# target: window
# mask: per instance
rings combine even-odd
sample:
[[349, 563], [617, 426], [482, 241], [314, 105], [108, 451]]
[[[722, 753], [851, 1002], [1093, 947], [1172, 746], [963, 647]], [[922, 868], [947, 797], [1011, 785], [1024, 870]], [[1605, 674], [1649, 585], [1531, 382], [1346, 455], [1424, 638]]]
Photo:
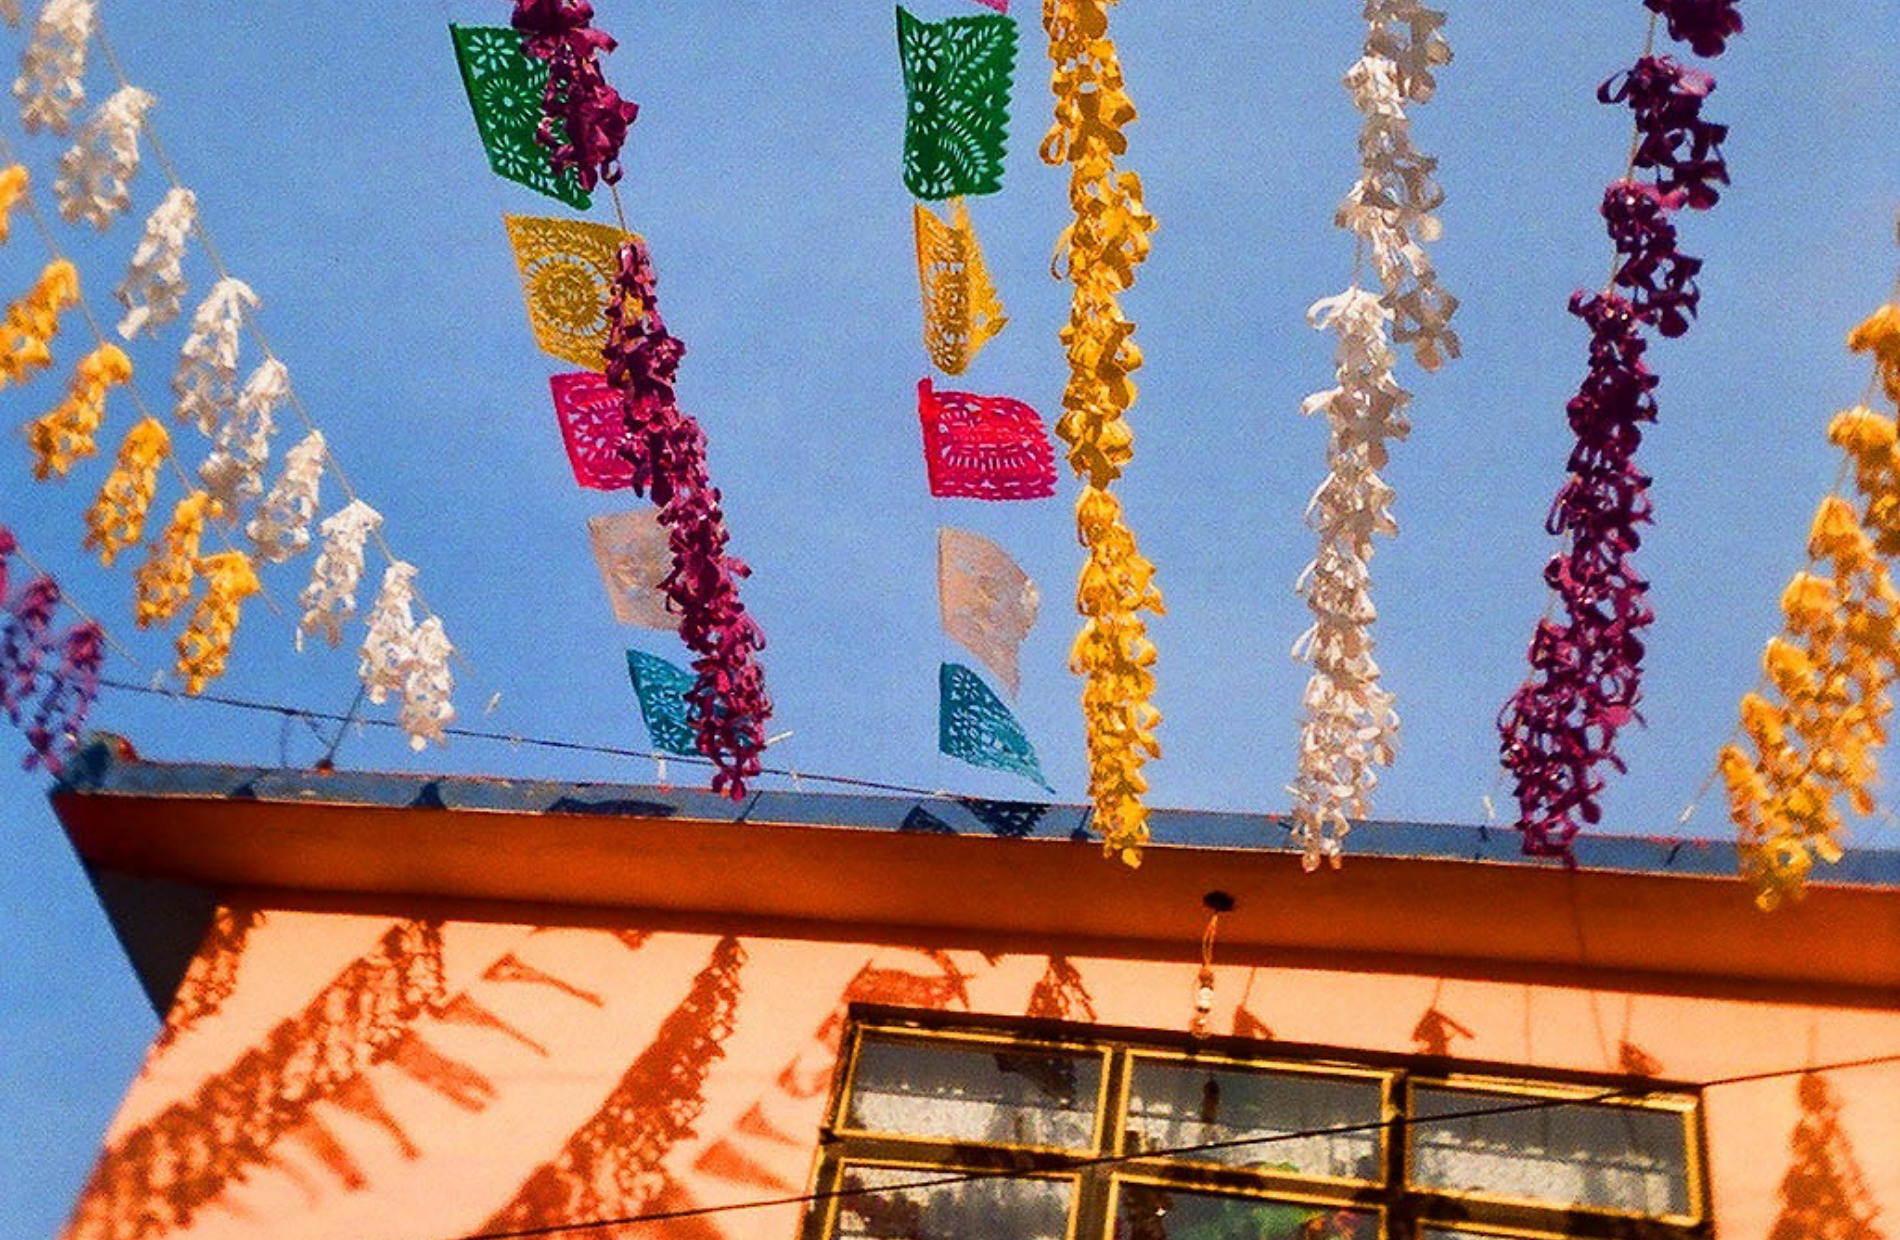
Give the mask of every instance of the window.
[[1182, 1038], [1070, 1025], [855, 1008], [834, 1088], [806, 1240], [1506, 1240], [1560, 1236], [1686, 1240], [1707, 1235], [1700, 1105], [1694, 1093], [1610, 1077], [1512, 1073], [1430, 1059], [1360, 1054], [1223, 1040], [1197, 1044]]

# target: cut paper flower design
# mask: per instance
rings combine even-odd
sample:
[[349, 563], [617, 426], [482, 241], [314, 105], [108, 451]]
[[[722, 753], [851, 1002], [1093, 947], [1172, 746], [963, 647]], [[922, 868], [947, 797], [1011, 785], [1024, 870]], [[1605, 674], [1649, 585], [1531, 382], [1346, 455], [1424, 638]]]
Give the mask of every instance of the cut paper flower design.
[[262, 472], [268, 461], [277, 407], [290, 395], [287, 368], [273, 357], [260, 364], [247, 379], [229, 419], [216, 429], [212, 453], [199, 466], [198, 477], [208, 493], [220, 506], [225, 520], [236, 520], [241, 507], [255, 500], [263, 491]]
[[1716, 86], [1711, 75], [1683, 66], [1669, 57], [1643, 56], [1630, 69], [1603, 82], [1596, 93], [1601, 104], [1626, 103], [1633, 115], [1637, 138], [1633, 168], [1656, 173], [1655, 189], [1666, 194], [1681, 192], [1683, 202], [1692, 209], [1707, 209], [1719, 201], [1719, 186], [1730, 183], [1721, 147], [1729, 127], [1702, 119], [1701, 108]]
[[22, 59], [22, 72], [13, 85], [13, 95], [20, 101], [22, 126], [31, 134], [45, 128], [62, 135], [69, 132], [72, 117], [85, 103], [86, 95], [83, 81], [89, 43], [94, 32], [95, 0], [48, 0], [40, 12]]
[[102, 231], [130, 205], [128, 182], [136, 172], [140, 159], [138, 136], [145, 112], [155, 103], [153, 96], [137, 87], [125, 86], [107, 99], [79, 130], [74, 146], [62, 155], [54, 189], [61, 216], [69, 223], [84, 221]]
[[9, 305], [4, 322], [0, 324], [0, 388], [24, 381], [51, 365], [50, 341], [59, 333], [59, 314], [79, 303], [79, 277], [76, 269], [69, 260], [59, 259], [46, 265], [33, 287]]
[[1048, 498], [1054, 494], [1056, 478], [1053, 449], [1041, 418], [1028, 404], [1011, 398], [937, 390], [928, 378], [919, 381], [918, 402], [930, 494], [942, 498], [966, 498], [1003, 501]]
[[898, 46], [907, 100], [903, 182], [915, 198], [936, 201], [961, 195], [993, 193], [1000, 188], [1006, 151], [1009, 95], [1017, 44], [1015, 21], [1005, 16], [981, 15], [953, 17], [935, 22], [921, 21], [899, 6], [896, 10]]
[[639, 106], [622, 98], [605, 80], [598, 57], [616, 50], [617, 42], [610, 35], [592, 27], [593, 6], [585, 0], [516, 0], [511, 25], [524, 36], [522, 47], [527, 54], [545, 61], [549, 68], [536, 139], [549, 150], [552, 167], [561, 172], [573, 170], [584, 190], [592, 190], [598, 182], [617, 183], [623, 175], [618, 158]]
[[320, 502], [320, 487], [326, 456], [326, 443], [320, 431], [313, 429], [285, 454], [284, 469], [246, 527], [246, 533], [262, 560], [279, 564], [307, 550], [311, 538], [310, 527]]
[[65, 398], [49, 412], [29, 425], [26, 433], [34, 459], [33, 469], [36, 479], [64, 478], [77, 461], [97, 454], [96, 436], [103, 421], [108, 389], [128, 383], [132, 375], [132, 363], [124, 352], [112, 344], [102, 344], [78, 361]]
[[577, 483], [582, 487], [599, 490], [625, 489], [634, 486], [634, 468], [625, 453], [627, 439], [620, 395], [601, 374], [585, 371], [551, 375], [549, 380], [553, 404], [565, 447]]
[[947, 224], [923, 204], [914, 204], [915, 241], [923, 314], [925, 347], [934, 364], [946, 374], [961, 374], [985, 343], [998, 334], [1008, 322], [989, 276], [964, 203], [959, 198], [952, 203], [952, 220]]
[[974, 533], [944, 526], [938, 530], [938, 583], [942, 626], [946, 634], [983, 662], [1014, 698], [1020, 686], [1019, 651], [1036, 620], [1041, 598], [1034, 583], [1001, 546]]
[[939, 748], [942, 753], [975, 766], [991, 768], [1017, 774], [1048, 790], [1033, 747], [1012, 712], [975, 672], [961, 664], [947, 663], [940, 666]]
[[382, 524], [382, 515], [357, 498], [318, 525], [322, 547], [313, 566], [312, 578], [299, 596], [303, 612], [299, 622], [298, 641], [305, 634], [320, 635], [332, 649], [341, 644], [342, 626], [357, 614], [356, 596], [364, 568], [364, 547], [371, 534]]
[[203, 491], [193, 491], [177, 503], [170, 522], [161, 539], [150, 545], [147, 559], [135, 573], [135, 619], [140, 629], [170, 620], [190, 597], [199, 559], [199, 550], [207, 521], [218, 514], [216, 503]]
[[678, 756], [698, 756], [693, 710], [686, 697], [697, 681], [692, 674], [663, 659], [635, 650], [626, 651], [629, 674], [652, 746], [656, 751]]
[[491, 167], [495, 174], [585, 211], [592, 203], [574, 168], [555, 171], [549, 150], [537, 139], [549, 75], [548, 64], [526, 53], [521, 32], [507, 27], [450, 25], [450, 31], [458, 64], [477, 128]]
[[262, 588], [249, 559], [239, 551], [227, 551], [202, 558], [196, 568], [205, 581], [205, 592], [176, 642], [177, 661], [175, 669], [189, 695], [199, 695], [210, 681], [223, 676], [241, 616], [242, 603]]
[[504, 217], [523, 284], [531, 328], [538, 345], [545, 352], [586, 370], [601, 371], [604, 367], [602, 348], [608, 331], [605, 313], [619, 266], [618, 253], [626, 234], [611, 226], [571, 220], [510, 215]]
[[178, 400], [174, 413], [177, 420], [194, 424], [205, 436], [213, 435], [234, 409], [237, 397], [238, 352], [244, 313], [261, 305], [258, 296], [242, 281], [227, 277], [216, 282], [195, 311], [189, 334], [180, 351], [180, 360], [172, 385]]
[[360, 649], [359, 678], [369, 701], [381, 705], [391, 691], [401, 693], [411, 660], [416, 624], [413, 613], [413, 584], [417, 569], [407, 562], [395, 561], [386, 568], [380, 591], [367, 620], [367, 631]]
[[664, 631], [678, 631], [681, 617], [668, 609], [665, 581], [673, 566], [668, 533], [655, 508], [588, 517], [589, 540], [617, 623]]
[[120, 552], [140, 541], [157, 488], [159, 469], [170, 453], [170, 437], [164, 426], [157, 418], [147, 417], [130, 429], [122, 443], [116, 461], [86, 517], [88, 532], [83, 546], [99, 552], [103, 566], [110, 567]]
[[430, 615], [416, 627], [410, 643], [410, 661], [403, 681], [399, 725], [408, 737], [411, 749], [420, 753], [431, 741], [439, 746], [447, 746], [446, 726], [457, 717], [451, 701], [454, 683], [450, 660], [455, 651], [439, 618]]
[[1725, 49], [1727, 40], [1743, 31], [1743, 20], [1735, 10], [1738, 0], [1644, 0], [1645, 8], [1664, 17], [1670, 37], [1680, 42], [1687, 42], [1696, 55], [1711, 57], [1720, 55]]
[[181, 265], [189, 236], [196, 224], [196, 199], [191, 190], [180, 187], [170, 189], [148, 218], [141, 239], [133, 255], [126, 275], [113, 295], [127, 309], [116, 329], [121, 338], [130, 341], [141, 332], [154, 333], [180, 316], [186, 284]]

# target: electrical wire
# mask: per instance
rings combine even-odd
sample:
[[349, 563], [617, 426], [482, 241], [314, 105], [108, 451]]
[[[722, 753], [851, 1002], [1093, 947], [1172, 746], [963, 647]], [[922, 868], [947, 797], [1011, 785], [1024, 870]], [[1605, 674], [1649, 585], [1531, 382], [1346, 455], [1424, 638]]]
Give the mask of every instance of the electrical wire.
[[[1240, 1137], [1129, 1153], [1064, 1159], [1057, 1165], [1038, 1169], [1035, 1175], [1058, 1174], [1160, 1158], [1325, 1137], [1413, 1129], [1438, 1123], [1544, 1111], [1563, 1106], [1588, 1105], [1638, 1097], [1652, 1091], [1638, 1084], [1571, 1098], [1543, 1098], [1421, 1117], [1402, 1117], [1259, 1136]], [[983, 1180], [1032, 1178], [1032, 1173], [1013, 1168], [951, 1172], [896, 1184], [846, 1187], [719, 1205], [688, 1207], [577, 1222], [518, 1229], [463, 1233], [453, 1240], [525, 1240], [618, 1227], [720, 1215], [739, 1211], [812, 1204], [865, 1196], [947, 1186]], [[1807, 1075], [1900, 1063], [1900, 1052], [1826, 1064], [1768, 1070], [1709, 1079], [1683, 1088], [1701, 1090]]]

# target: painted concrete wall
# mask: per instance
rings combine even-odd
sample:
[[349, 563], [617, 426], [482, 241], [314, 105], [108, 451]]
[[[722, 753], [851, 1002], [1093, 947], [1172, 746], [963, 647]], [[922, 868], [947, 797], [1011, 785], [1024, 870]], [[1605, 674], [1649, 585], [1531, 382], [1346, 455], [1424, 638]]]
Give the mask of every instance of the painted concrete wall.
[[[848, 1001], [1044, 1016], [1177, 1031], [1188, 1028], [1196, 965], [1189, 943], [1179, 964], [648, 931], [637, 925], [539, 926], [468, 920], [426, 922], [330, 913], [238, 910], [222, 916], [115, 1122], [67, 1235], [72, 1240], [188, 1235], [196, 1240], [429, 1240], [777, 1198], [807, 1189]], [[1681, 1081], [1711, 1081], [1900, 1051], [1900, 1013], [1290, 968], [1219, 967], [1215, 1032], [1389, 1052], [1431, 1051], [1507, 1063], [1600, 1072], [1638, 1068]], [[1712, 1086], [1706, 1093], [1716, 1231], [1725, 1240], [1802, 1240], [1821, 1211], [1829, 1240], [1900, 1235], [1900, 1064]], [[575, 1235], [791, 1238], [800, 1209], [777, 1205]]]

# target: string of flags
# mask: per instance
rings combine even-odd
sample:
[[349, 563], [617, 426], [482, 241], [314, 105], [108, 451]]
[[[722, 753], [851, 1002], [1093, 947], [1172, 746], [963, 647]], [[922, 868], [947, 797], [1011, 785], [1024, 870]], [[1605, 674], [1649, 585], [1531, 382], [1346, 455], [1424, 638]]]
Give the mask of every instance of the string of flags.
[[1395, 379], [1396, 344], [1410, 344], [1417, 363], [1430, 372], [1460, 352], [1449, 321], [1458, 303], [1440, 284], [1425, 245], [1441, 233], [1434, 212], [1444, 198], [1433, 177], [1437, 161], [1414, 147], [1406, 105], [1427, 102], [1436, 90], [1435, 70], [1452, 61], [1442, 13], [1411, 0], [1369, 0], [1364, 11], [1367, 28], [1362, 54], [1343, 79], [1363, 120], [1358, 140], [1360, 173], [1336, 212], [1335, 224], [1354, 235], [1359, 254], [1370, 254], [1379, 290], [1363, 289], [1356, 278], [1345, 291], [1314, 303], [1306, 317], [1314, 328], [1336, 334], [1335, 387], [1307, 396], [1301, 414], [1325, 413], [1329, 426], [1328, 471], [1306, 508], [1306, 521], [1318, 535], [1318, 551], [1297, 582], [1314, 620], [1293, 648], [1313, 669], [1304, 693], [1296, 779], [1291, 786], [1293, 837], [1301, 845], [1304, 869], [1340, 864], [1341, 845], [1353, 819], [1369, 814], [1378, 768], [1392, 762], [1400, 725], [1392, 694], [1381, 686], [1372, 628], [1378, 614], [1369, 592], [1374, 535], [1396, 535], [1392, 488], [1381, 476], [1392, 444], [1410, 433], [1406, 410], [1413, 395]]
[[[1543, 570], [1559, 613], [1539, 621], [1530, 644], [1530, 675], [1504, 706], [1499, 719], [1502, 764], [1513, 780], [1524, 852], [1574, 862], [1571, 843], [1584, 825], [1599, 822], [1605, 769], [1624, 770], [1615, 742], [1622, 728], [1639, 719], [1644, 630], [1654, 621], [1645, 583], [1631, 560], [1652, 517], [1647, 478], [1633, 463], [1644, 424], [1656, 421], [1656, 377], [1645, 359], [1648, 328], [1667, 338], [1683, 335], [1697, 310], [1700, 260], [1679, 253], [1673, 213], [1711, 208], [1728, 178], [1720, 147], [1727, 130], [1700, 115], [1715, 80], [1669, 57], [1643, 53], [1629, 70], [1603, 83], [1598, 101], [1630, 107], [1635, 133], [1629, 170], [1606, 187], [1601, 206], [1615, 254], [1612, 278], [1598, 293], [1573, 293], [1569, 310], [1591, 330], [1588, 373], [1566, 410], [1577, 441], [1568, 461], [1569, 476], [1553, 502], [1546, 529], [1567, 542]], [[1742, 25], [1732, 0], [1643, 0], [1674, 37], [1701, 54], [1718, 55]]]
[[[133, 618], [142, 629], [181, 620], [173, 671], [188, 693], [197, 694], [228, 665], [245, 600], [264, 591], [259, 564], [288, 562], [310, 548], [326, 471], [347, 495], [345, 507], [318, 527], [323, 541], [296, 630], [340, 645], [345, 623], [355, 617], [366, 535], [374, 534], [381, 518], [354, 493], [293, 393], [286, 365], [269, 352], [245, 373], [242, 341], [248, 330], [262, 346], [257, 293], [221, 268], [191, 317], [172, 382], [174, 421], [195, 427], [210, 443], [202, 462], [188, 471], [172, 432], [144, 405], [130, 355], [85, 315], [97, 340], [74, 362], [64, 397], [26, 427], [35, 478], [61, 481], [102, 450], [112, 392], [125, 391], [143, 415], [122, 434], [85, 520], [84, 544], [107, 568], [143, 544], [145, 551], [133, 573]], [[101, 39], [94, 0], [47, 0], [36, 18], [13, 88], [25, 130], [72, 137], [58, 164], [52, 192], [61, 219], [104, 232], [133, 205], [133, 187], [156, 99], [126, 80], [88, 113], [85, 78], [90, 47]], [[183, 316], [188, 290], [185, 268], [191, 236], [204, 234], [194, 192], [173, 181], [149, 216], [114, 297], [123, 311], [115, 330], [123, 342], [160, 333]], [[0, 170], [0, 242], [9, 237], [9, 214], [23, 203], [37, 216], [51, 256], [39, 280], [11, 303], [0, 337], [0, 386], [22, 383], [51, 366], [62, 313], [84, 307], [79, 270], [64, 258], [32, 199], [31, 175], [21, 163]], [[396, 670], [404, 729], [414, 747], [446, 742], [453, 648], [432, 615], [383, 656]], [[309, 426], [271, 481], [272, 441], [283, 409], [292, 408]], [[154, 530], [152, 516], [167, 470], [184, 486], [168, 520]]]
[[[1005, 2], [990, 4], [997, 12], [927, 21], [897, 7], [897, 44], [906, 101], [902, 180], [911, 195], [925, 352], [938, 372], [962, 376], [982, 349], [1008, 322], [978, 242], [966, 199], [1001, 191], [1018, 33]], [[1013, 397], [939, 389], [928, 375], [917, 383], [917, 401], [929, 493], [938, 498], [1023, 502], [1054, 494], [1054, 454], [1041, 418], [1031, 406]], [[941, 624], [946, 636], [973, 655], [1013, 699], [1020, 687], [1020, 648], [1037, 617], [1041, 599], [1033, 583], [1002, 546], [973, 532], [944, 525], [939, 527], [937, 576]], [[1048, 790], [1034, 747], [1008, 704], [973, 667], [947, 660], [939, 665], [938, 750], [962, 762], [1018, 775]], [[927, 204], [947, 201], [948, 219]]]
[[[770, 704], [757, 654], [765, 645], [764, 634], [740, 601], [737, 585], [751, 570], [726, 550], [729, 535], [707, 462], [705, 433], [678, 405], [673, 380], [686, 346], [666, 329], [655, 292], [656, 276], [645, 240], [619, 227], [580, 220], [509, 215], [504, 218], [523, 283], [531, 331], [540, 349], [580, 370], [550, 377], [551, 400], [575, 480], [584, 489], [630, 491], [653, 500], [654, 509], [591, 519], [589, 540], [617, 621], [676, 632], [694, 656], [690, 673], [654, 656], [628, 651], [628, 670], [657, 751], [705, 756], [714, 763], [713, 789], [739, 799], [761, 768]], [[450, 26], [451, 42], [489, 165], [498, 175], [578, 209], [587, 209], [599, 185], [615, 186], [622, 179], [621, 151], [639, 109], [607, 83], [599, 61], [617, 42], [592, 24], [593, 8], [582, 0], [517, 0], [509, 28]]]
[[[1750, 746], [1730, 742], [1717, 758], [1737, 832], [1740, 869], [1764, 911], [1801, 898], [1816, 859], [1831, 864], [1842, 858], [1842, 804], [1861, 816], [1875, 811], [1876, 753], [1884, 742], [1900, 632], [1900, 596], [1893, 579], [1893, 560], [1900, 555], [1900, 427], [1893, 414], [1871, 408], [1871, 399], [1836, 414], [1826, 433], [1851, 464], [1858, 505], [1837, 492], [1822, 499], [1809, 529], [1809, 564], [1794, 575], [1780, 600], [1785, 632], [1769, 640], [1762, 656], [1763, 682], [1740, 702], [1740, 727]], [[1900, 409], [1900, 303], [1889, 302], [1854, 328], [1847, 339], [1850, 350], [1872, 354], [1875, 381], [1889, 403]]]

